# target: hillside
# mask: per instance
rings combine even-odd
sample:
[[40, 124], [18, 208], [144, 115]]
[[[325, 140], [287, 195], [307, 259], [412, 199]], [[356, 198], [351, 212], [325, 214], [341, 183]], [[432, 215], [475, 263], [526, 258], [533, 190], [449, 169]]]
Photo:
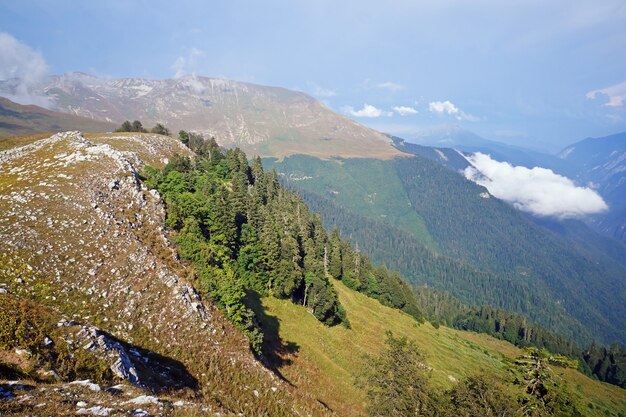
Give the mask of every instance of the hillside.
[[86, 132], [100, 132], [113, 130], [115, 126], [113, 123], [57, 112], [33, 105], [23, 105], [15, 103], [5, 98], [0, 97], [0, 139], [4, 139], [12, 136], [21, 136], [39, 133], [49, 133], [53, 132], [77, 129]]
[[[163, 80], [131, 79], [104, 79], [78, 73], [72, 73], [54, 77], [38, 93], [51, 98], [57, 111], [118, 124], [128, 119], [139, 119], [148, 127], [161, 122], [173, 132], [184, 129], [215, 137], [222, 146], [238, 146], [251, 156], [255, 155], [281, 157], [298, 153], [324, 158], [335, 156], [391, 158], [403, 154], [392, 146], [389, 138], [330, 110], [318, 101], [303, 93], [280, 88], [226, 80], [192, 76]], [[13, 87], [10, 81], [0, 82], [0, 91], [10, 92]]]
[[[271, 327], [280, 339], [280, 344], [286, 347], [278, 359], [280, 373], [291, 383], [310, 392], [339, 415], [350, 416], [363, 415], [365, 392], [354, 385], [354, 380], [364, 365], [366, 354], [375, 355], [383, 349], [384, 331], [391, 330], [396, 336], [405, 336], [414, 341], [426, 357], [426, 364], [432, 368], [432, 384], [440, 390], [454, 386], [456, 381], [487, 370], [511, 382], [509, 370], [513, 360], [521, 351], [509, 344], [487, 336], [469, 332], [458, 331], [443, 327], [436, 329], [427, 323], [420, 325], [408, 316], [353, 291], [338, 282], [336, 288], [341, 302], [351, 319], [352, 329], [346, 329], [342, 327], [326, 328], [320, 325], [310, 315], [285, 301], [268, 298], [261, 300], [265, 310], [264, 327]], [[587, 416], [619, 416], [626, 408], [626, 391], [617, 387], [595, 381], [571, 369], [556, 368], [559, 382], [564, 388], [574, 393], [575, 400]], [[511, 384], [508, 389], [515, 389]]]
[[[78, 132], [66, 132], [0, 153], [0, 254], [0, 383], [2, 413], [38, 415], [84, 413], [100, 415], [138, 413], [139, 407], [154, 415], [363, 415], [365, 396], [352, 380], [363, 364], [361, 354], [381, 353], [384, 330], [411, 338], [427, 356], [427, 366], [432, 367], [432, 385], [438, 389], [448, 389], [484, 368], [505, 380], [512, 399], [519, 388], [510, 380], [511, 359], [521, 353], [510, 345], [485, 336], [424, 325], [413, 306], [408, 309], [399, 277], [369, 264], [366, 257], [333, 234], [328, 235], [293, 194], [278, 188], [275, 173], [263, 173], [257, 161], [250, 167], [239, 149], [219, 154], [214, 143], [200, 149], [197, 168], [190, 168], [191, 151], [169, 137], [144, 134], [97, 134], [84, 137]], [[573, 370], [557, 369], [559, 392], [574, 396], [575, 406], [587, 415], [616, 415], [625, 406], [624, 391], [592, 381]], [[237, 288], [230, 273], [249, 286], [244, 301], [253, 311], [265, 336], [261, 357], [254, 357], [240, 328]], [[219, 211], [219, 199], [227, 195], [232, 203], [233, 226], [243, 232], [233, 241], [226, 239], [228, 222]], [[273, 256], [266, 246], [264, 232], [278, 229], [278, 270], [262, 268]], [[249, 201], [238, 207], [239, 180], [246, 171], [253, 177], [244, 189]], [[317, 305], [338, 312], [345, 325], [332, 325]], [[210, 238], [202, 244], [202, 229], [191, 227], [194, 215], [202, 219]], [[203, 212], [202, 195], [212, 197], [207, 218]], [[261, 225], [257, 249], [252, 228]], [[359, 289], [364, 295], [346, 287], [342, 282]], [[155, 183], [163, 193], [149, 190]], [[232, 244], [234, 259], [226, 252]]]
[[[249, 349], [247, 340], [212, 303], [200, 297], [193, 287], [193, 270], [179, 260], [165, 230], [165, 211], [159, 195], [146, 189], [138, 180], [138, 172], [144, 164], [160, 167], [175, 154], [190, 155], [190, 151], [172, 138], [155, 135], [125, 134], [95, 135], [85, 138], [78, 132], [66, 132], [0, 153], [0, 297], [3, 307], [10, 296], [33, 304], [33, 308], [52, 312], [51, 323], [65, 319], [73, 332], [80, 332], [81, 326], [93, 333], [95, 354], [119, 371], [107, 385], [125, 381], [156, 395], [183, 402], [178, 414], [187, 415], [186, 404], [192, 409], [228, 413], [244, 412], [254, 415], [262, 410], [273, 415], [291, 415], [295, 412], [316, 415], [327, 414], [313, 399], [282, 382], [260, 364]], [[172, 377], [162, 370], [156, 377], [127, 361], [130, 356], [156, 370], [163, 365], [179, 373]], [[37, 399], [26, 400], [15, 412], [19, 415], [35, 407]], [[71, 335], [69, 353], [88, 345]], [[56, 332], [48, 334], [56, 346], [62, 344]], [[12, 373], [31, 372], [28, 363]], [[3, 346], [3, 364], [9, 351]], [[114, 340], [127, 346], [123, 350]], [[43, 367], [42, 373], [55, 370]], [[10, 317], [4, 309], [2, 318]]]
[[604, 198], [609, 206], [609, 212], [595, 217], [591, 221], [592, 225], [598, 230], [605, 234], [626, 243], [626, 133], [620, 133], [602, 138], [588, 138], [567, 147], [558, 154], [559, 159], [566, 164], [565, 173], [581, 184], [592, 184]]
[[[625, 268], [609, 257], [578, 244], [534, 222], [508, 205], [492, 197], [482, 188], [436, 162], [417, 156], [413, 158], [399, 158], [393, 161], [341, 160], [322, 161], [297, 155], [278, 162], [269, 160], [288, 184], [305, 192], [307, 202], [320, 211], [327, 227], [338, 226], [344, 235], [368, 251], [374, 260], [399, 270], [414, 284], [431, 286], [448, 291], [465, 303], [472, 305], [485, 303], [521, 313], [586, 345], [592, 337], [608, 342], [624, 340], [623, 304]], [[376, 172], [389, 172], [383, 185], [376, 178]], [[360, 166], [384, 167], [362, 170]]]

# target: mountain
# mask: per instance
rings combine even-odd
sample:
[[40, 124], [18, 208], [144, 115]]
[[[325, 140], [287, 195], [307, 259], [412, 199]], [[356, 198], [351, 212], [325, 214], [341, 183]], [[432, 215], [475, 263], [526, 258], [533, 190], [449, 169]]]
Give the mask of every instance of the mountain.
[[467, 167], [471, 165], [463, 155], [458, 151], [452, 148], [444, 147], [440, 147], [426, 146], [408, 142], [404, 139], [399, 137], [391, 136], [394, 144], [397, 148], [407, 153], [418, 155], [436, 162], [454, 171], [462, 171]]
[[[364, 367], [385, 350], [384, 331], [414, 342], [420, 358], [416, 371], [424, 374], [426, 395], [454, 398], [456, 388], [468, 386], [479, 373], [497, 379], [480, 386], [505, 398], [517, 409], [533, 399], [526, 391], [527, 382], [518, 359], [524, 352], [505, 342], [484, 335], [432, 326], [372, 295], [402, 290], [390, 280], [376, 280], [387, 272], [367, 264], [365, 254], [350, 250], [333, 235], [327, 236], [316, 220], [292, 193], [280, 188], [272, 171], [264, 173], [256, 162], [250, 167], [239, 150], [220, 153], [212, 143], [199, 149], [197, 164], [191, 165], [191, 151], [174, 138], [145, 134], [94, 134], [87, 138], [78, 132], [66, 132], [0, 152], [0, 369], [0, 410], [3, 415], [242, 415], [364, 415], [369, 391], [357, 382]], [[551, 359], [549, 380], [543, 381], [549, 395], [544, 400], [590, 416], [618, 415], [626, 398], [624, 389], [594, 381], [573, 369], [556, 356]], [[241, 310], [231, 301], [241, 295], [252, 309], [265, 336], [263, 356], [254, 356], [235, 319]], [[273, 233], [278, 242], [280, 273], [273, 277], [270, 294], [261, 297], [254, 289], [254, 279], [268, 279], [257, 267], [273, 258], [262, 242]], [[320, 284], [329, 283], [344, 312], [344, 325], [329, 325], [320, 319], [314, 306], [328, 304]], [[279, 292], [295, 276], [282, 273], [303, 269], [324, 271], [326, 259], [329, 271], [338, 268], [343, 275], [341, 281], [327, 275], [325, 282], [307, 275], [293, 294], [281, 298]], [[227, 298], [213, 297], [215, 286], [232, 289]], [[235, 277], [251, 284], [244, 292], [231, 280]], [[269, 219], [273, 222], [255, 237], [256, 227]], [[232, 225], [242, 233], [229, 240], [227, 230]], [[232, 259], [227, 250], [232, 244], [238, 257]], [[446, 413], [459, 410], [443, 401]], [[364, 287], [370, 291], [363, 294], [350, 288]], [[216, 198], [206, 207], [202, 197]], [[251, 198], [241, 201], [237, 189]], [[247, 181], [247, 186], [239, 188], [239, 179]], [[203, 218], [202, 226], [192, 219]]]
[[[381, 249], [370, 253], [377, 262], [384, 262], [400, 270], [416, 284], [426, 284], [450, 291], [469, 304], [489, 303], [525, 314], [580, 341], [587, 341], [593, 336], [603, 341], [624, 340], [621, 311], [624, 273], [620, 266], [571, 246], [568, 239], [534, 223], [510, 207], [494, 198], [484, 189], [426, 159], [408, 154], [419, 153], [414, 145], [397, 143], [398, 150], [392, 146], [392, 139], [336, 114], [305, 94], [277, 88], [199, 77], [186, 77], [172, 80], [102, 79], [81, 74], [67, 74], [53, 79], [39, 92], [53, 99], [58, 109], [99, 119], [120, 120], [137, 118], [148, 124], [163, 122], [174, 131], [180, 128], [216, 136], [220, 143], [227, 146], [240, 145], [250, 154], [258, 153], [275, 159], [270, 162], [286, 180], [302, 189], [331, 200], [337, 207], [381, 224], [389, 236], [401, 228], [401, 239], [390, 238], [380, 241], [361, 230], [360, 246], [377, 247]], [[464, 141], [479, 147], [498, 146], [496, 150], [527, 160], [544, 156], [498, 145], [455, 128], [441, 131], [437, 143], [448, 146]], [[460, 155], [450, 149], [420, 149], [423, 154], [441, 161], [447, 158], [451, 167], [463, 167]], [[344, 233], [353, 227], [348, 220], [338, 225]], [[408, 235], [413, 240], [407, 247], [396, 246]], [[9, 89], [11, 84], [3, 83], [0, 88]], [[590, 287], [582, 295], [575, 292]], [[403, 254], [394, 259], [393, 252]], [[323, 220], [330, 225], [327, 215]]]
[[581, 184], [591, 186], [601, 194], [609, 206], [608, 213], [594, 217], [591, 222], [596, 229], [623, 242], [626, 242], [626, 132], [600, 138], [588, 138], [567, 147], [557, 154], [561, 161], [566, 164], [562, 171]]
[[[624, 340], [624, 310], [626, 267], [600, 251], [578, 244], [572, 239], [535, 222], [509, 205], [491, 196], [488, 191], [438, 163], [417, 155], [412, 158], [399, 158], [389, 161], [358, 159], [321, 160], [304, 156], [292, 156], [280, 161], [267, 159], [266, 163], [277, 170], [286, 183], [300, 191], [310, 205], [321, 214], [327, 227], [337, 226], [343, 234], [368, 252], [373, 259], [401, 272], [415, 285], [426, 285], [449, 292], [468, 305], [489, 304], [524, 314], [552, 329], [584, 344], [595, 338], [607, 342]], [[618, 245], [615, 249], [618, 255], [626, 259], [626, 250]]]
[[[145, 126], [163, 123], [173, 132], [183, 129], [215, 137], [222, 146], [238, 146], [250, 155], [283, 157], [294, 154], [307, 154], [322, 158], [334, 156], [392, 158], [401, 154], [385, 135], [363, 126], [330, 110], [318, 101], [303, 93], [275, 87], [269, 87], [234, 81], [194, 76], [164, 80], [130, 79], [103, 79], [79, 73], [71, 73], [51, 78], [38, 93], [52, 99], [55, 110], [103, 121], [120, 123], [128, 119], [139, 119]], [[0, 83], [0, 92], [11, 92], [12, 83], [5, 81]]]
[[[67, 401], [65, 395], [91, 395], [83, 402], [104, 407], [129, 413], [146, 406], [161, 414], [177, 409], [177, 415], [212, 414], [328, 415], [327, 411], [311, 397], [280, 380], [255, 358], [243, 333], [237, 330], [210, 299], [199, 295], [191, 266], [181, 261], [167, 231], [165, 206], [158, 193], [145, 187], [137, 173], [147, 164], [160, 168], [176, 154], [191, 157], [191, 152], [176, 139], [155, 135], [127, 134], [99, 134], [87, 139], [78, 132], [66, 132], [0, 153], [0, 356], [0, 378], [25, 379], [41, 387], [20, 403], [0, 401], [0, 410], [21, 415], [70, 415], [78, 409], [76, 401]], [[2, 382], [0, 394], [9, 398], [19, 394], [20, 388]], [[35, 407], [39, 402], [45, 405], [41, 412]], [[74, 386], [81, 394], [70, 394]]]
[[0, 139], [6, 138], [12, 136], [18, 136], [29, 135], [39, 133], [46, 133], [78, 129], [87, 132], [104, 132], [114, 130], [115, 124], [67, 114], [53, 111], [32, 105], [20, 105], [0, 96]]
[[558, 158], [553, 155], [535, 151], [519, 146], [510, 145], [499, 142], [486, 139], [470, 131], [455, 125], [444, 125], [424, 130], [417, 134], [412, 136], [408, 142], [430, 147], [445, 148], [450, 148], [469, 153], [479, 152], [490, 155], [494, 160], [510, 162], [513, 165], [519, 165], [531, 168], [537, 166], [554, 168], [559, 168], [562, 164]]

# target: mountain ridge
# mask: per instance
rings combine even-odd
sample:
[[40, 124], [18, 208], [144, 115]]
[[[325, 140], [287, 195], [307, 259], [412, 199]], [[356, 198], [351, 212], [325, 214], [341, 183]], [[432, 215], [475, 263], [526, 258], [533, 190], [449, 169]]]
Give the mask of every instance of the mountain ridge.
[[[404, 155], [393, 147], [389, 138], [331, 110], [307, 94], [278, 87], [267, 87], [249, 83], [196, 76], [188, 76], [174, 79], [156, 80], [129, 78], [105, 79], [83, 74], [70, 73], [52, 77], [35, 92], [51, 99], [55, 110], [99, 120], [120, 123], [127, 119], [141, 120], [146, 125], [162, 123], [175, 132], [181, 129], [187, 129], [217, 139], [220, 144], [227, 147], [238, 146], [251, 156], [256, 155], [281, 157], [298, 153], [305, 153], [322, 158], [337, 156], [352, 157], [375, 157], [386, 159]], [[0, 92], [11, 93], [13, 88], [10, 82], [0, 82]]]

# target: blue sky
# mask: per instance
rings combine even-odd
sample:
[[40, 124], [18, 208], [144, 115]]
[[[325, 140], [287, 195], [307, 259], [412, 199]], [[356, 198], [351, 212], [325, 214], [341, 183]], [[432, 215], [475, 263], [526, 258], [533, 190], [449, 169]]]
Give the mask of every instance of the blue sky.
[[[436, 125], [455, 124], [488, 138], [552, 151], [588, 136], [600, 136], [626, 130], [626, 3], [622, 0], [536, 0], [340, 1], [320, 0], [212, 1], [59, 1], [0, 0], [0, 30], [38, 52], [51, 75], [76, 70], [103, 76], [163, 78], [192, 73], [297, 89], [310, 93], [335, 110], [377, 129], [407, 137]], [[17, 71], [5, 68], [10, 59], [0, 55], [0, 75]]]

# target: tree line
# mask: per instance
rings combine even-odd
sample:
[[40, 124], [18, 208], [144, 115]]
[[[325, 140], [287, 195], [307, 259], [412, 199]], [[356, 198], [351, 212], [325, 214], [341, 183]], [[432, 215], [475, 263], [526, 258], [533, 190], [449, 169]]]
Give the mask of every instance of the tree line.
[[[321, 213], [326, 227], [341, 226], [342, 235], [353, 242], [358, 242], [365, 251], [376, 255], [374, 259], [377, 263], [400, 269], [405, 273], [408, 267], [413, 273], [404, 277], [411, 277], [413, 296], [417, 307], [436, 328], [441, 324], [459, 329], [484, 333], [509, 342], [519, 347], [536, 347], [579, 360], [579, 370], [602, 381], [626, 387], [626, 347], [617, 344], [607, 347], [594, 343], [585, 348], [576, 343], [572, 335], [565, 336], [548, 329], [523, 315], [487, 304], [475, 306], [469, 303], [479, 294], [497, 306], [505, 298], [517, 301], [522, 311], [528, 295], [524, 288], [514, 282], [501, 291], [492, 291], [501, 279], [491, 272], [479, 271], [471, 266], [445, 256], [436, 254], [426, 249], [407, 233], [391, 226], [348, 211], [327, 198], [305, 190], [292, 183], [285, 183], [288, 187], [299, 193], [313, 211]], [[543, 319], [549, 322], [568, 321], [555, 310]], [[451, 294], [450, 290], [469, 285], [473, 287], [460, 293], [466, 295], [462, 300]]]
[[384, 267], [376, 267], [356, 248], [340, 237], [337, 229], [329, 234], [322, 224], [320, 216], [312, 213], [297, 194], [281, 186], [275, 171], [265, 172], [259, 157], [249, 163], [244, 152], [237, 148], [224, 151], [217, 144], [214, 138], [206, 139], [197, 134], [181, 131], [178, 138], [196, 154], [194, 159], [176, 154], [162, 170], [147, 166], [141, 174], [145, 184], [160, 193], [166, 205], [166, 226], [174, 231], [173, 239], [181, 257], [194, 264], [202, 292], [214, 300], [229, 319], [249, 337], [252, 348], [259, 354], [264, 337], [252, 310], [246, 303], [249, 292], [288, 299], [305, 307], [319, 320], [328, 325], [343, 324], [349, 326], [349, 321], [331, 282], [335, 279], [388, 305], [402, 310], [419, 320], [423, 317], [417, 306], [410, 287], [399, 274], [390, 272]]
[[147, 132], [168, 136], [170, 136], [170, 131], [162, 123], [158, 123], [149, 131], [143, 127], [141, 121], [135, 119], [132, 123], [127, 120], [122, 123], [120, 127], [115, 130], [115, 132], [128, 132], [149, 133]]

